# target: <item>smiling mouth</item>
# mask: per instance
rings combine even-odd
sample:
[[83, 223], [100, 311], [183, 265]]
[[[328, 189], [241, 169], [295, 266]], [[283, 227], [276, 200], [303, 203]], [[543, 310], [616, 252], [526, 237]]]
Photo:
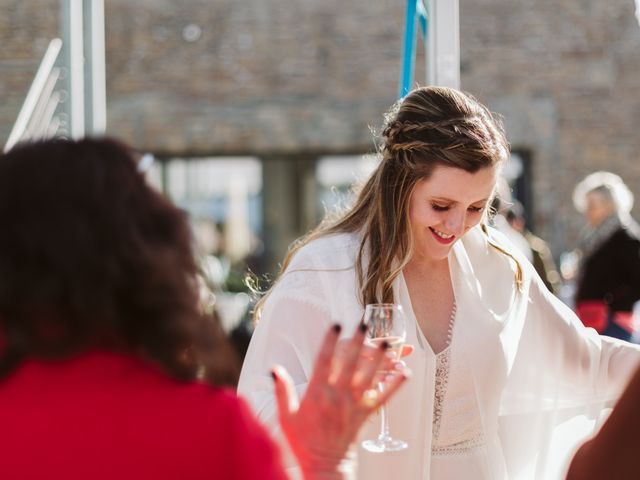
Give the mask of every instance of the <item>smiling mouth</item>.
[[429, 227], [429, 228], [433, 234], [435, 239], [440, 243], [447, 244], [451, 243], [454, 239], [456, 237], [452, 234], [447, 234], [443, 232], [437, 230], [431, 227]]

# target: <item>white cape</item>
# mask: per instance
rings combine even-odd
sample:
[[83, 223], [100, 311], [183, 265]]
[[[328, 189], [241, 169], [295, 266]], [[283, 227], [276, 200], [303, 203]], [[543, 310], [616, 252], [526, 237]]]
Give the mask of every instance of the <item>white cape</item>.
[[[409, 442], [409, 449], [397, 453], [373, 454], [358, 447], [358, 479], [440, 480], [445, 479], [561, 479], [576, 445], [594, 431], [603, 413], [619, 396], [640, 359], [639, 347], [599, 335], [593, 329], [585, 329], [573, 312], [547, 290], [530, 264], [499, 232], [489, 230], [493, 240], [514, 254], [524, 269], [523, 287], [519, 292], [515, 282], [515, 262], [489, 245], [485, 234], [476, 226], [454, 245], [449, 261], [457, 309], [451, 344], [452, 361], [464, 364], [474, 380], [477, 405], [486, 442], [474, 450], [471, 462], [468, 456], [451, 457], [444, 470], [432, 468], [431, 448], [435, 373], [435, 354], [421, 339], [402, 275], [394, 283], [395, 302], [401, 303], [408, 314], [407, 341], [416, 349], [406, 360], [414, 375], [389, 404], [391, 435]], [[260, 419], [277, 431], [277, 415], [269, 369], [275, 362], [287, 367], [300, 393], [305, 390], [321, 340], [331, 324], [342, 323], [344, 335], [351, 336], [363, 314], [363, 306], [359, 304], [354, 264], [361, 238], [356, 235], [339, 234], [317, 239], [300, 250], [269, 296], [247, 353], [237, 392], [248, 399]], [[373, 415], [362, 430], [361, 438], [376, 438], [379, 427], [379, 416]]]

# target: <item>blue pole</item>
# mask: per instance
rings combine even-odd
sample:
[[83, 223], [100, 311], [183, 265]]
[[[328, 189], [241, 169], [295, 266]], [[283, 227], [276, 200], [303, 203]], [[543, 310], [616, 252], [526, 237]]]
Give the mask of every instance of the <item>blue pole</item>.
[[415, 28], [416, 5], [418, 0], [407, 0], [406, 16], [405, 21], [405, 31], [403, 47], [403, 54], [401, 76], [399, 90], [399, 98], [403, 97], [409, 92], [413, 78], [414, 71], [416, 38]]

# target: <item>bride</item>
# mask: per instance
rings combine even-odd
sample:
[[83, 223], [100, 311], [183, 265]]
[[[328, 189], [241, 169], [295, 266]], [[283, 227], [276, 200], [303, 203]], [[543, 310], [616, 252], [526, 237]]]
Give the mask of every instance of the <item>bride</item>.
[[[259, 319], [243, 368], [238, 389], [266, 424], [276, 425], [276, 409], [268, 366], [276, 362], [287, 367], [300, 393], [306, 388], [322, 332], [338, 320], [351, 332], [362, 317], [365, 304], [384, 302], [400, 303], [407, 314], [407, 342], [415, 351], [405, 359], [414, 376], [388, 406], [392, 435], [408, 442], [406, 451], [378, 454], [356, 447], [360, 479], [561, 479], [577, 443], [592, 433], [601, 414], [620, 394], [640, 358], [638, 347], [599, 335], [593, 330], [584, 328], [575, 315], [546, 289], [530, 263], [501, 234], [487, 226], [487, 213], [502, 166], [508, 155], [508, 145], [500, 123], [474, 97], [449, 88], [427, 87], [410, 92], [388, 115], [384, 131], [380, 165], [362, 188], [354, 206], [338, 219], [324, 224], [293, 245], [285, 259], [280, 277], [258, 306]], [[372, 417], [361, 431], [364, 438], [374, 438], [380, 420]]]

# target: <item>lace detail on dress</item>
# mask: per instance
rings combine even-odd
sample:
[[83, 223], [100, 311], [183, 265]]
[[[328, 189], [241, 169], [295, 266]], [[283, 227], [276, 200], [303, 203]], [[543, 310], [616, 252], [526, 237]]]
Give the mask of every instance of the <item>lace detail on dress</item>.
[[436, 365], [434, 403], [433, 422], [433, 436], [437, 439], [439, 435], [443, 406], [449, 376], [451, 357], [451, 349], [450, 349], [457, 306], [455, 300], [453, 306], [449, 323], [447, 342], [447, 347], [436, 355]]
[[438, 446], [432, 447], [432, 455], [438, 456], [459, 455], [467, 453], [471, 449], [484, 445], [487, 441], [483, 432], [479, 431], [472, 438], [455, 444], [444, 446]]
[[432, 431], [432, 455], [438, 456], [457, 455], [465, 454], [469, 451], [486, 443], [486, 439], [480, 418], [471, 374], [463, 359], [457, 356], [454, 364], [451, 340], [456, 309], [454, 304], [450, 328], [448, 346], [443, 351], [436, 355], [436, 365], [433, 420]]
[[432, 455], [440, 456], [465, 454], [470, 450], [486, 443], [485, 437], [479, 417], [470, 374], [463, 362], [453, 365], [451, 343], [456, 312], [457, 308], [454, 302], [449, 329], [447, 347], [436, 355], [435, 389], [434, 396]]
[[436, 355], [436, 365], [435, 386], [434, 401], [433, 424], [433, 435], [434, 439], [439, 438], [442, 414], [444, 401], [450, 368], [451, 352], [450, 345], [444, 350]]

